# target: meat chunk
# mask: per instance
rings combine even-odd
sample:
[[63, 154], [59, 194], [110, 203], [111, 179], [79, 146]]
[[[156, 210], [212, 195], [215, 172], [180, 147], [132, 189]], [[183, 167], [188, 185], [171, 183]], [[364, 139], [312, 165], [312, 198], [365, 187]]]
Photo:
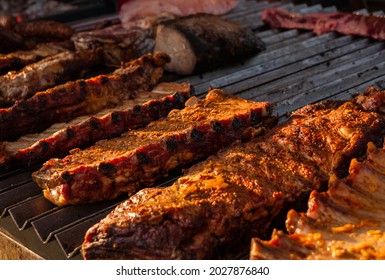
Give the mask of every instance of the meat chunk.
[[122, 26], [120, 23], [106, 28], [90, 31], [86, 31], [77, 33], [71, 36], [77, 50], [91, 50], [100, 49], [103, 56], [103, 63], [107, 66], [119, 67], [122, 62], [137, 58], [147, 53], [152, 52], [154, 44], [153, 31], [152, 25], [143, 27], [134, 25], [128, 26]]
[[270, 240], [266, 241], [257, 238], [253, 238], [250, 256], [253, 259], [377, 259], [385, 259], [385, 220], [384, 216], [385, 210], [385, 149], [376, 147], [370, 142], [366, 161], [360, 162], [356, 159], [352, 159], [349, 170], [349, 175], [343, 179], [332, 176], [329, 181], [329, 188], [327, 192], [312, 192], [308, 203], [309, 207], [306, 213], [299, 213], [294, 210], [289, 211], [286, 222], [288, 234], [278, 230], [274, 231]]
[[71, 149], [78, 148], [84, 148], [90, 146], [99, 140], [105, 139], [117, 136], [130, 129], [142, 127], [152, 121], [166, 116], [172, 109], [183, 108], [185, 101], [190, 97], [191, 85], [184, 83], [180, 84], [168, 83], [160, 83], [150, 92], [144, 91], [139, 93], [130, 100], [125, 100], [122, 105], [115, 108], [110, 108], [103, 110], [97, 114], [92, 116], [82, 116], [74, 119], [67, 123], [57, 123], [52, 126], [43, 132], [38, 134], [30, 134], [23, 136], [16, 141], [12, 142], [0, 142], [0, 170], [40, 163], [54, 157], [65, 156]]
[[270, 108], [268, 103], [251, 102], [226, 94], [219, 90], [211, 90], [203, 101], [194, 97], [186, 102], [186, 109], [171, 111], [167, 117], [151, 123], [146, 127], [138, 130], [131, 130], [119, 137], [97, 142], [94, 146], [86, 149], [73, 151], [70, 155], [62, 159], [52, 159], [46, 162], [41, 169], [33, 174], [33, 178], [39, 186], [43, 188], [45, 197], [58, 205], [85, 203], [116, 198], [122, 193], [131, 194], [139, 189], [153, 184], [170, 173], [213, 154], [221, 148], [237, 140], [251, 136], [250, 126], [260, 124], [262, 120], [268, 117]]
[[316, 13], [306, 14], [290, 13], [281, 9], [275, 8], [266, 8], [262, 14], [262, 20], [267, 23], [273, 28], [303, 29], [312, 30], [318, 35], [333, 31], [334, 31], [347, 35], [358, 35], [373, 38], [379, 40], [385, 40], [385, 18], [381, 16], [367, 15], [341, 12], [327, 13], [326, 14]]
[[151, 16], [158, 16], [165, 12], [173, 14], [176, 16], [187, 16], [192, 14], [203, 13], [218, 15], [224, 14], [236, 7], [238, 1], [232, 0], [192, 0], [188, 1], [170, 0], [130, 0], [123, 4], [119, 12], [119, 17], [123, 23], [145, 18]]
[[286, 211], [291, 208], [299, 208], [312, 190], [322, 190], [326, 188], [330, 174], [345, 174], [347, 170], [346, 162], [364, 153], [366, 144], [370, 139], [381, 143], [385, 133], [384, 118], [377, 113], [365, 111], [354, 100], [344, 103], [331, 101], [315, 105], [310, 105], [294, 114], [287, 122], [275, 127], [264, 135], [245, 143], [237, 143], [189, 169], [187, 173], [171, 186], [163, 188], [150, 188], [140, 191], [118, 206], [105, 218], [88, 230], [82, 248], [84, 259], [198, 259], [231, 258], [248, 253], [251, 237], [267, 237], [270, 227], [283, 221]]
[[138, 91], [149, 90], [156, 85], [163, 74], [163, 68], [169, 57], [163, 53], [157, 53], [153, 55], [145, 55], [136, 60], [127, 63], [109, 75], [101, 75], [84, 80], [71, 81], [38, 93], [26, 100], [18, 102], [11, 107], [0, 109], [0, 141], [12, 141], [25, 134], [39, 132], [49, 127], [54, 123], [68, 121], [75, 117], [95, 113], [105, 108], [111, 108], [121, 104], [123, 100], [132, 98]]
[[167, 64], [165, 69], [171, 72], [185, 75], [193, 73], [195, 71], [210, 70], [226, 63], [234, 62], [235, 59], [239, 60], [255, 54], [265, 49], [264, 43], [250, 30], [243, 28], [239, 25], [216, 16], [205, 14], [199, 14], [167, 21], [157, 25], [154, 50], [167, 53], [171, 58], [171, 62]]

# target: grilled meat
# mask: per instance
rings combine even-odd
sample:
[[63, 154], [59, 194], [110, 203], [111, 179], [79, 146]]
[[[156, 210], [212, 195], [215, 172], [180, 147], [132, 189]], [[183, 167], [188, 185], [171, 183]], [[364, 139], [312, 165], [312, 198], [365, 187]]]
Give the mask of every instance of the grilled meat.
[[106, 66], [120, 67], [121, 63], [138, 57], [152, 51], [154, 43], [152, 26], [148, 27], [135, 26], [135, 25], [125, 27], [120, 24], [117, 24], [106, 28], [90, 31], [76, 33], [72, 38], [75, 44], [76, 50], [84, 50], [101, 49], [103, 56], [103, 61]]
[[353, 100], [344, 103], [333, 101], [308, 106], [294, 113], [288, 121], [275, 127], [264, 135], [245, 143], [237, 143], [189, 169], [185, 176], [180, 177], [173, 185], [163, 188], [149, 188], [140, 191], [118, 206], [102, 220], [87, 231], [82, 248], [84, 259], [198, 259], [233, 258], [249, 251], [251, 237], [266, 237], [274, 223], [282, 222], [288, 209], [301, 207], [301, 202], [306, 199], [312, 190], [321, 190], [326, 188], [330, 174], [344, 175], [348, 171], [347, 164], [353, 158], [364, 154], [368, 141], [382, 142], [385, 132], [385, 119], [376, 112], [365, 111]]
[[334, 176], [330, 178], [328, 191], [321, 193], [316, 191], [312, 192], [308, 203], [309, 207], [306, 213], [299, 213], [294, 210], [289, 211], [286, 222], [288, 234], [275, 229], [270, 240], [266, 241], [257, 238], [253, 239], [250, 257], [254, 259], [385, 259], [385, 221], [384, 217], [385, 207], [385, 149], [375, 148], [370, 142], [367, 160], [360, 162], [353, 158], [350, 165], [349, 176], [343, 179], [339, 179]]
[[123, 23], [145, 18], [151, 16], [158, 16], [165, 12], [174, 14], [176, 16], [185, 16], [198, 13], [205, 13], [219, 15], [224, 14], [236, 7], [238, 1], [232, 0], [192, 0], [188, 1], [170, 0], [131, 0], [123, 4], [119, 12], [119, 17]]
[[39, 186], [43, 188], [45, 197], [57, 205], [85, 203], [115, 198], [124, 193], [132, 194], [139, 189], [153, 184], [173, 171], [204, 158], [236, 140], [251, 136], [250, 126], [259, 124], [262, 120], [268, 116], [269, 107], [268, 103], [251, 102], [226, 94], [219, 90], [211, 90], [203, 101], [193, 97], [186, 102], [187, 107], [182, 110], [172, 110], [167, 117], [151, 123], [146, 127], [138, 130], [132, 130], [119, 137], [100, 141], [88, 149], [74, 151], [68, 156], [62, 159], [52, 159], [46, 162], [41, 169], [33, 174], [33, 178]]
[[1, 103], [11, 106], [17, 101], [27, 99], [37, 92], [41, 91], [72, 79], [80, 78], [81, 74], [100, 63], [100, 56], [98, 52], [92, 51], [75, 52], [71, 51], [64, 51], [27, 66], [19, 71], [14, 72], [10, 72], [0, 77], [0, 98], [4, 101]]
[[109, 75], [101, 75], [84, 80], [71, 81], [38, 93], [26, 100], [15, 103], [12, 107], [0, 109], [0, 141], [12, 141], [25, 134], [39, 132], [49, 127], [54, 123], [68, 121], [75, 117], [95, 113], [107, 107], [114, 107], [120, 104], [125, 99], [132, 98], [138, 91], [149, 90], [158, 82], [163, 73], [163, 65], [170, 60], [168, 56], [162, 53], [157, 53], [153, 55], [146, 55], [136, 60], [127, 63]]
[[251, 56], [265, 49], [264, 43], [251, 31], [243, 28], [238, 24], [225, 20], [213, 15], [203, 14], [199, 14], [167, 21], [157, 25], [154, 50], [167, 53], [171, 58], [171, 62], [166, 65], [166, 70], [180, 74], [190, 74], [195, 71], [210, 70], [220, 65]]
[[66, 40], [70, 39], [73, 34], [74, 34], [74, 30], [69, 26], [65, 24], [56, 21], [46, 20], [37, 20], [35, 21], [23, 21], [16, 24], [13, 29], [14, 31], [24, 38], [36, 38], [39, 40], [48, 41], [52, 41], [54, 40], [59, 41]]
[[12, 70], [18, 70], [22, 68], [27, 65], [31, 64], [40, 60], [47, 57], [52, 56], [64, 51], [69, 50], [73, 50], [73, 41], [64, 41], [62, 42], [56, 42], [44, 43], [37, 45], [35, 49], [29, 50], [21, 50], [10, 53], [6, 55], [0, 56], [0, 76]]
[[84, 116], [76, 118], [67, 123], [59, 123], [55, 124], [42, 133], [23, 136], [16, 141], [0, 143], [0, 169], [7, 169], [19, 166], [26, 166], [42, 162], [54, 157], [65, 156], [71, 149], [78, 148], [84, 148], [90, 146], [99, 140], [117, 136], [130, 129], [142, 127], [152, 121], [166, 116], [170, 110], [177, 108], [183, 108], [185, 102], [190, 95], [191, 87], [189, 84], [160, 83], [150, 92], [140, 92], [130, 100], [124, 101], [122, 105], [112, 109], [106, 109], [93, 116]]
[[353, 13], [337, 12], [324, 14], [318, 13], [304, 14], [290, 13], [281, 9], [275, 8], [266, 8], [262, 14], [262, 20], [267, 23], [273, 28], [303, 29], [312, 30], [318, 35], [333, 31], [334, 31], [347, 35], [357, 35], [369, 37], [379, 40], [385, 40], [385, 18], [381, 16], [355, 14]]

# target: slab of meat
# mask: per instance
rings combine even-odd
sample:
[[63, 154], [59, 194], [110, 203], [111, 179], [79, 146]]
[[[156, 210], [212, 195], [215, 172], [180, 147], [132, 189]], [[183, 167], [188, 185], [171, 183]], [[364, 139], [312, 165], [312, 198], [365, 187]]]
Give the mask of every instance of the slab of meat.
[[44, 58], [55, 55], [61, 52], [74, 49], [73, 42], [68, 40], [69, 41], [57, 42], [53, 42], [38, 44], [34, 49], [30, 50], [21, 50], [10, 53], [6, 55], [0, 55], [0, 76], [12, 70], [19, 70], [25, 66], [33, 63], [43, 59]]
[[294, 210], [289, 211], [286, 222], [288, 234], [280, 230], [275, 230], [270, 240], [266, 241], [257, 238], [253, 239], [250, 256], [253, 259], [381, 259], [385, 259], [385, 149], [375, 147], [370, 142], [367, 159], [362, 162], [352, 159], [349, 170], [349, 176], [343, 179], [337, 179], [334, 175], [330, 178], [328, 191], [321, 193], [316, 191], [312, 192], [308, 203], [309, 207], [306, 213], [299, 213]]
[[185, 102], [190, 96], [192, 90], [191, 85], [184, 83], [180, 84], [168, 83], [160, 83], [150, 92], [140, 92], [132, 99], [124, 101], [123, 105], [113, 108], [106, 109], [93, 116], [84, 116], [76, 118], [67, 123], [59, 123], [55, 124], [42, 133], [31, 135], [26, 135], [13, 142], [0, 142], [0, 170], [40, 163], [54, 157], [65, 156], [71, 149], [78, 148], [84, 148], [90, 146], [99, 140], [110, 138], [121, 134], [131, 129], [142, 127], [150, 122], [165, 116], [173, 109], [179, 108], [183, 108]]
[[262, 20], [267, 23], [273, 28], [303, 29], [312, 30], [318, 35], [333, 31], [334, 31], [347, 35], [357, 35], [369, 37], [379, 40], [385, 40], [385, 18], [381, 16], [353, 14], [354, 13], [337, 12], [324, 14], [318, 13], [305, 14], [291, 13], [278, 8], [266, 8], [262, 14]]
[[119, 24], [105, 28], [91, 31], [86, 31], [77, 33], [71, 36], [77, 50], [87, 50], [100, 49], [103, 56], [103, 63], [107, 66], [119, 67], [121, 63], [141, 56], [152, 51], [154, 46], [153, 29], [151, 26], [145, 28], [140, 26], [133, 25], [125, 27]]
[[385, 119], [376, 112], [365, 111], [354, 100], [346, 102], [330, 101], [308, 106], [294, 113], [288, 121], [275, 127], [262, 136], [245, 143], [237, 143], [189, 169], [186, 175], [181, 177], [171, 186], [163, 188], [148, 188], [140, 191], [118, 206], [105, 218], [88, 230], [82, 248], [84, 259], [197, 259], [234, 258], [243, 253], [249, 254], [251, 237], [268, 237], [272, 226], [285, 220], [286, 211], [291, 208], [304, 208], [303, 204], [312, 190], [321, 190], [326, 188], [330, 174], [342, 175], [347, 173], [350, 160], [365, 153], [367, 141], [373, 140], [377, 143], [382, 142], [385, 134]]
[[95, 113], [105, 108], [114, 107], [122, 103], [123, 99], [128, 99], [134, 96], [138, 91], [149, 90], [156, 85], [163, 74], [163, 66], [169, 61], [169, 57], [163, 53], [157, 53], [153, 55], [145, 55], [134, 61], [125, 63], [122, 68], [117, 69], [112, 73], [108, 75], [101, 75], [84, 80], [71, 81], [66, 83], [35, 94], [30, 98], [20, 102], [15, 103], [12, 107], [0, 109], [0, 141], [12, 141], [23, 135], [42, 131], [55, 123], [68, 121], [75, 117]]
[[150, 16], [157, 16], [163, 13], [170, 13], [176, 16], [185, 16], [198, 13], [205, 13], [218, 15], [225, 14], [237, 6], [237, 0], [192, 0], [188, 1], [170, 0], [129, 0], [120, 7], [119, 16], [123, 23], [144, 18]]
[[150, 186], [170, 173], [204, 158], [235, 141], [252, 136], [250, 126], [260, 124], [262, 120], [268, 117], [270, 108], [268, 103], [251, 102], [226, 94], [219, 90], [211, 90], [203, 101], [193, 97], [186, 102], [186, 109], [171, 111], [167, 117], [151, 123], [146, 127], [138, 130], [132, 130], [119, 137], [100, 141], [93, 146], [84, 150], [77, 150], [63, 159], [52, 159], [46, 162], [41, 169], [33, 174], [33, 178], [39, 186], [43, 188], [45, 197], [57, 205], [85, 203], [116, 198], [122, 193], [131, 194], [144, 187]]
[[70, 80], [81, 78], [81, 74], [86, 72], [91, 68], [99, 64], [100, 60], [100, 54], [96, 51], [84, 51], [78, 52], [68, 51], [64, 51], [27, 66], [18, 71], [13, 71], [1, 76], [0, 77], [0, 107], [10, 107], [17, 101], [24, 100], [30, 97], [39, 91], [41, 91]]
[[195, 71], [210, 70], [221, 65], [241, 60], [247, 57], [255, 54], [265, 49], [265, 44], [251, 30], [245, 29], [236, 23], [221, 18], [217, 16], [205, 14], [198, 14], [163, 22], [156, 28], [156, 33], [154, 50], [167, 53], [171, 58], [171, 62], [166, 65], [166, 70], [180, 74], [188, 75]]

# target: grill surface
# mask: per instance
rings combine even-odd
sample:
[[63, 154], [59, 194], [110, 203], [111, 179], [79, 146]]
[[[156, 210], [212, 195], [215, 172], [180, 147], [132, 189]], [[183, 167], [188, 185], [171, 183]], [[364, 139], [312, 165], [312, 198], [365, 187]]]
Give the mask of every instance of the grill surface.
[[[237, 8], [224, 17], [254, 30], [267, 45], [267, 49], [262, 53], [238, 64], [199, 75], [186, 77], [179, 80], [189, 82], [195, 87], [196, 95], [203, 97], [209, 88], [221, 88], [240, 97], [257, 101], [269, 101], [275, 104], [275, 112], [284, 120], [287, 113], [311, 103], [327, 99], [347, 99], [357, 92], [362, 92], [367, 86], [374, 86], [380, 89], [385, 87], [385, 43], [366, 38], [340, 35], [333, 33], [316, 36], [309, 31], [289, 30], [272, 30], [261, 23], [261, 13], [265, 7], [279, 6], [295, 12], [328, 12], [335, 11], [334, 7], [311, 6], [241, 0]], [[117, 200], [81, 206], [56, 207], [44, 198], [41, 191], [31, 179], [31, 173], [39, 167], [29, 170], [21, 169], [0, 175], [0, 231], [45, 259], [81, 259], [80, 248], [86, 230], [110, 212], [124, 197]], [[84, 30], [96, 23], [97, 19], [72, 24], [78, 30]], [[164, 184], [169, 184], [175, 176], [165, 180]], [[116, 15], [107, 19], [117, 20]], [[168, 80], [177, 80], [170, 76]], [[358, 12], [367, 13], [363, 10]]]

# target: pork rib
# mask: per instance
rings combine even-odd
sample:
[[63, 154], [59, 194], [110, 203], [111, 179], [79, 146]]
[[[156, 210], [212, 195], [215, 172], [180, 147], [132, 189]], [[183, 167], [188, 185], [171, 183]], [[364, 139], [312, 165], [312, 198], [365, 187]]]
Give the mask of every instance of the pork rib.
[[126, 100], [122, 105], [112, 109], [106, 109], [93, 116], [84, 116], [76, 118], [67, 123], [59, 123], [55, 124], [42, 133], [34, 135], [26, 135], [13, 142], [0, 142], [0, 170], [23, 166], [27, 166], [43, 162], [53, 157], [65, 156], [71, 149], [78, 148], [84, 148], [90, 146], [99, 140], [105, 139], [117, 136], [130, 129], [142, 127], [152, 121], [166, 116], [172, 109], [183, 108], [185, 101], [190, 97], [191, 85], [184, 83], [180, 84], [168, 83], [160, 83], [150, 92], [140, 92], [130, 100]]
[[145, 55], [134, 61], [128, 62], [121, 68], [108, 75], [101, 75], [84, 80], [83, 79], [69, 82], [38, 93], [24, 101], [15, 103], [12, 107], [0, 109], [0, 141], [12, 141], [25, 134], [39, 132], [45, 129], [55, 123], [68, 121], [75, 117], [95, 113], [107, 107], [114, 107], [120, 104], [125, 99], [132, 98], [138, 91], [149, 90], [157, 83], [163, 74], [163, 66], [169, 61], [169, 57], [163, 53], [157, 53], [153, 55]]
[[334, 31], [347, 35], [357, 35], [369, 37], [379, 40], [385, 40], [385, 18], [381, 16], [353, 14], [355, 13], [336, 12], [324, 14], [318, 13], [305, 14], [291, 13], [278, 8], [266, 8], [262, 14], [262, 20], [267, 23], [273, 28], [303, 29], [312, 30], [318, 35], [333, 31]]
[[49, 56], [55, 55], [59, 53], [64, 51], [73, 49], [73, 41], [65, 41], [63, 42], [54, 42], [44, 43], [37, 45], [34, 49], [30, 50], [21, 50], [10, 53], [6, 55], [0, 56], [0, 74], [2, 75], [12, 70], [18, 70], [22, 68], [27, 65], [31, 64]]
[[174, 110], [165, 118], [151, 123], [145, 128], [130, 131], [119, 137], [100, 141], [90, 148], [83, 150], [77, 150], [63, 159], [52, 159], [46, 162], [41, 169], [33, 174], [33, 178], [39, 186], [43, 188], [45, 197], [58, 205], [85, 203], [101, 200], [113, 199], [124, 193], [132, 193], [143, 187], [152, 185], [158, 180], [167, 176], [169, 172], [173, 171], [204, 158], [236, 140], [251, 136], [250, 126], [259, 124], [264, 118], [268, 117], [270, 108], [268, 103], [251, 102], [226, 94], [219, 90], [211, 90], [204, 101], [194, 97], [186, 102], [187, 107], [182, 110]]
[[[100, 54], [96, 51], [84, 51], [80, 52], [64, 51], [31, 64], [20, 70], [10, 72], [0, 77], [0, 100], [2, 98], [4, 104], [12, 105], [17, 101], [27, 99], [37, 92], [41, 91], [70, 80], [80, 78], [81, 74], [100, 63]], [[1, 106], [1, 100], [0, 101], [0, 108]]]
[[284, 221], [287, 209], [301, 207], [301, 202], [306, 199], [312, 190], [323, 190], [327, 185], [329, 175], [335, 172], [344, 175], [347, 171], [346, 162], [364, 153], [366, 144], [370, 139], [378, 143], [382, 141], [385, 133], [385, 120], [378, 113], [365, 111], [353, 100], [345, 103], [331, 101], [309, 106], [294, 113], [288, 121], [275, 127], [264, 135], [245, 143], [237, 143], [189, 169], [186, 175], [178, 179], [177, 183], [165, 188], [149, 188], [140, 191], [118, 206], [105, 218], [88, 230], [82, 248], [84, 259], [197, 259], [234, 258], [241, 253], [249, 254], [251, 236], [267, 237], [273, 223]]
[[349, 170], [349, 176], [343, 179], [339, 179], [334, 176], [330, 178], [328, 191], [321, 193], [315, 191], [311, 193], [308, 204], [309, 208], [306, 213], [299, 213], [294, 210], [289, 211], [286, 222], [288, 234], [275, 229], [269, 241], [264, 241], [257, 238], [253, 238], [250, 257], [254, 259], [385, 259], [385, 220], [384, 216], [385, 210], [385, 150], [381, 148], [376, 148], [373, 144], [369, 143], [367, 160], [360, 162], [353, 158]]

